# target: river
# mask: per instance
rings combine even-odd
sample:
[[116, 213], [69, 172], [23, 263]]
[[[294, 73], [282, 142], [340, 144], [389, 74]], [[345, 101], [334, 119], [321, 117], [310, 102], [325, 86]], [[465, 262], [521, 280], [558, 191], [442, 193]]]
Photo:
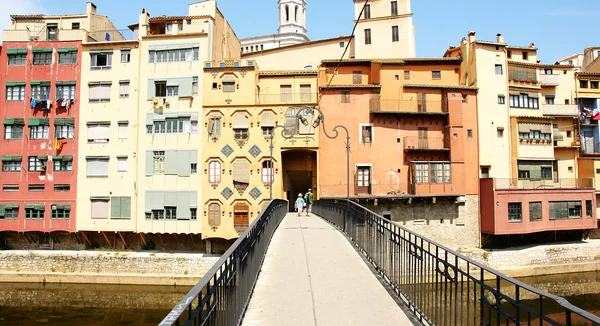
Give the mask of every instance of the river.
[[[139, 286], [107, 285], [65, 284], [16, 284], [0, 283], [0, 325], [69, 325], [156, 325], [188, 291], [191, 287]], [[600, 316], [600, 272], [592, 272], [521, 278], [520, 280], [548, 292], [565, 297], [571, 303]]]

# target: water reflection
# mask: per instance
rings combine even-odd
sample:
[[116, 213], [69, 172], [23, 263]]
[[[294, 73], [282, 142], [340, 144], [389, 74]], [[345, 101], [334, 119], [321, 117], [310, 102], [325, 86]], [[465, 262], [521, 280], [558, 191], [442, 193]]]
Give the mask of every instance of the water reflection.
[[183, 287], [112, 285], [66, 284], [14, 284], [0, 283], [0, 325], [112, 325], [156, 325], [188, 291], [192, 287]]

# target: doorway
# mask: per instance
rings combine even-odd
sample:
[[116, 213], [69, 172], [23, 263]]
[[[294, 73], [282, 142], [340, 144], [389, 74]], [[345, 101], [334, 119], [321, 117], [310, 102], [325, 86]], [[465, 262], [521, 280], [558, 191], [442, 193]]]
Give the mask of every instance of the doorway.
[[296, 151], [286, 151], [282, 153], [283, 180], [284, 190], [286, 198], [289, 202], [289, 211], [294, 213], [294, 204], [299, 194], [305, 195], [308, 189], [312, 189], [313, 193], [316, 193], [317, 168], [316, 161], [316, 152], [308, 150], [300, 150]]
[[357, 194], [370, 194], [371, 192], [371, 168], [368, 166], [360, 166], [358, 167], [357, 168]]
[[589, 154], [590, 153], [594, 153], [594, 147], [593, 132], [587, 130], [583, 132], [584, 144], [584, 152]]

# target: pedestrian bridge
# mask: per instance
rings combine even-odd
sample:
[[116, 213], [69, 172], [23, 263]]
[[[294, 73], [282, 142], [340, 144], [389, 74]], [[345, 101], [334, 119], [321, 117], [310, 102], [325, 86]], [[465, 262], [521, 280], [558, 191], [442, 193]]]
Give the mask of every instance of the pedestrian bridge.
[[409, 230], [353, 202], [345, 200], [321, 200], [314, 203], [313, 215], [300, 217], [287, 212], [287, 201], [273, 200], [213, 267], [164, 319], [161, 325], [434, 325], [600, 325], [600, 318], [572, 305], [564, 299], [534, 288], [500, 273]]

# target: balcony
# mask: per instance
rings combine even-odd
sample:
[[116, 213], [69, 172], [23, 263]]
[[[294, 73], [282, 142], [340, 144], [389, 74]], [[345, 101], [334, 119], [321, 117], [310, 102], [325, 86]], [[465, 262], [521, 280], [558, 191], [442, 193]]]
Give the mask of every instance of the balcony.
[[441, 137], [404, 137], [403, 141], [404, 143], [404, 150], [407, 151], [449, 151], [449, 147], [446, 143], [445, 138]]
[[316, 104], [317, 100], [318, 93], [278, 93], [274, 94], [261, 94], [256, 96], [256, 104], [269, 105], [278, 105], [285, 104], [290, 105], [307, 104]]
[[594, 178], [569, 178], [544, 180], [534, 179], [527, 179], [507, 178], [505, 179], [494, 179], [495, 183], [495, 189], [519, 189], [524, 190], [547, 189], [594, 189]]
[[448, 115], [445, 105], [440, 101], [431, 101], [427, 100], [423, 101], [411, 100], [378, 99], [377, 99], [370, 99], [370, 112], [373, 113], [390, 114], [388, 113], [411, 114], [440, 115]]
[[554, 116], [575, 117], [579, 117], [579, 110], [577, 105], [552, 104], [542, 104], [543, 116]]
[[558, 74], [540, 74], [538, 79], [542, 86], [558, 86], [560, 83], [560, 75]]

